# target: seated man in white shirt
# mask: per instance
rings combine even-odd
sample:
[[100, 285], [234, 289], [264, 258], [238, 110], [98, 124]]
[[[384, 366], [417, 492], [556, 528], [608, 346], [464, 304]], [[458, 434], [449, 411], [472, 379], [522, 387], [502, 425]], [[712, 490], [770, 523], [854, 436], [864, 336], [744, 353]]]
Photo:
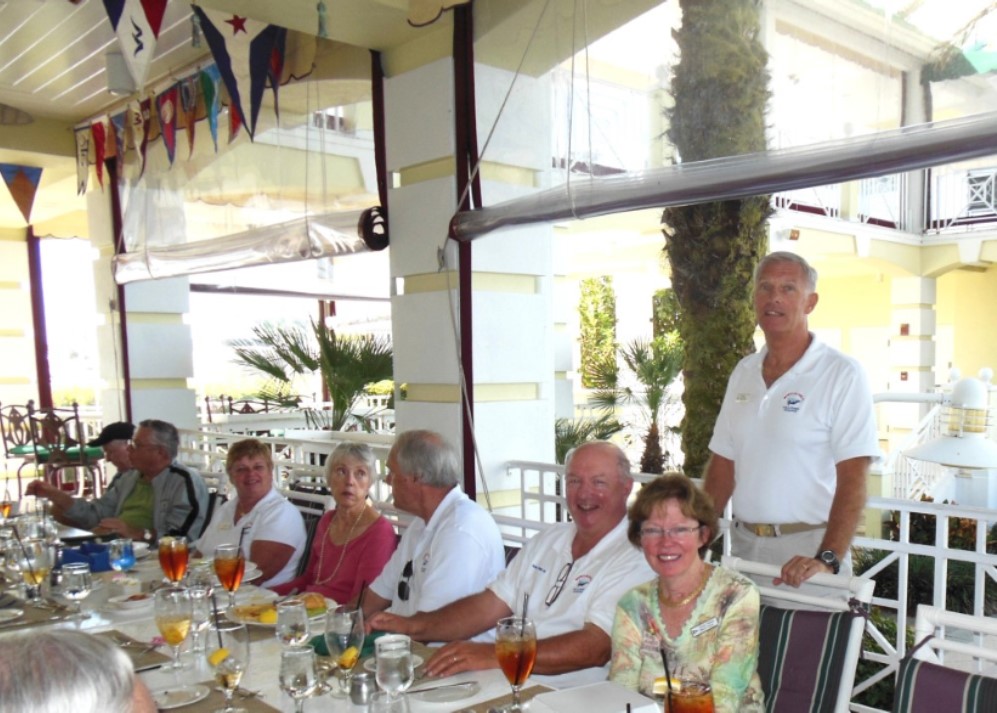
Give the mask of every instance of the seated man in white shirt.
[[440, 435], [431, 431], [415, 430], [399, 434], [389, 454], [387, 482], [392, 487], [394, 505], [416, 517], [405, 530], [397, 548], [377, 579], [371, 584], [363, 600], [364, 618], [385, 610], [400, 615], [433, 610], [480, 590], [505, 567], [503, 540], [496, 524], [487, 511], [466, 496], [459, 486], [461, 470], [457, 450]]
[[627, 541], [626, 502], [633, 485], [628, 458], [617, 446], [597, 441], [582, 445], [569, 454], [566, 465], [566, 498], [573, 522], [552, 526], [531, 538], [502, 574], [482, 590], [442, 608], [405, 617], [385, 612], [369, 618], [368, 628], [405, 633], [420, 641], [449, 641], [427, 662], [426, 675], [447, 676], [463, 671], [498, 667], [493, 644], [463, 641], [492, 628], [499, 618], [521, 613], [525, 593], [529, 595], [528, 617], [535, 622], [538, 644], [534, 672], [539, 680], [558, 688], [606, 680], [611, 649], [610, 635], [618, 599], [628, 590], [655, 577], [642, 554]]

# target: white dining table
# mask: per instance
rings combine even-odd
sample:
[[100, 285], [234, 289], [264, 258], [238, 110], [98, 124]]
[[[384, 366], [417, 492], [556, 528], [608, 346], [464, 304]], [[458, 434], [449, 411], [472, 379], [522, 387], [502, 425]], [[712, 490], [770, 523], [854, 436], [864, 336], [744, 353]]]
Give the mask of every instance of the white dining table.
[[[499, 669], [463, 673], [449, 678], [419, 681], [408, 696], [411, 713], [460, 711], [508, 694], [510, 686]], [[81, 621], [63, 621], [31, 627], [28, 631], [44, 628], [77, 628], [93, 634], [115, 629], [137, 640], [150, 641], [159, 634], [154, 618], [152, 604], [135, 609], [121, 609], [107, 600], [120, 590], [112, 581], [111, 574], [95, 576], [100, 582], [82, 605], [90, 617]], [[249, 666], [241, 683], [242, 689], [261, 692], [260, 699], [278, 710], [289, 713], [295, 709], [292, 699], [280, 690], [278, 680], [281, 645], [274, 636], [265, 636], [251, 643]], [[179, 673], [182, 683], [201, 683], [213, 687], [213, 678], [204, 654], [196, 655], [191, 651], [191, 636], [180, 650], [185, 669]], [[415, 692], [419, 687], [476, 680], [480, 689], [472, 696], [453, 701], [425, 700]], [[305, 700], [305, 712], [356, 712], [368, 710], [366, 706], [354, 706], [348, 698], [326, 694]], [[175, 687], [174, 672], [157, 669], [139, 673], [140, 677], [153, 690]], [[158, 580], [163, 577], [154, 554], [139, 561], [132, 576], [145, 582]], [[273, 593], [250, 584], [243, 584], [237, 596], [238, 603], [274, 597]], [[311, 635], [323, 633], [324, 623], [319, 619]], [[219, 607], [227, 603], [227, 594], [221, 591], [218, 600]], [[4, 636], [23, 633], [26, 629], [0, 633]], [[159, 651], [170, 656], [170, 647], [164, 646]], [[174, 709], [182, 713], [183, 707]]]

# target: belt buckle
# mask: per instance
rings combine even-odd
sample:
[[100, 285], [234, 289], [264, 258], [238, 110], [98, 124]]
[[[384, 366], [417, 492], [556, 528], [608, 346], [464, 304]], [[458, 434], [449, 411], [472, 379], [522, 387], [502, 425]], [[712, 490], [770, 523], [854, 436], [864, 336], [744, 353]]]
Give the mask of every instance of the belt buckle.
[[755, 524], [755, 534], [760, 537], [774, 537], [778, 536], [778, 532], [776, 526], [771, 524]]

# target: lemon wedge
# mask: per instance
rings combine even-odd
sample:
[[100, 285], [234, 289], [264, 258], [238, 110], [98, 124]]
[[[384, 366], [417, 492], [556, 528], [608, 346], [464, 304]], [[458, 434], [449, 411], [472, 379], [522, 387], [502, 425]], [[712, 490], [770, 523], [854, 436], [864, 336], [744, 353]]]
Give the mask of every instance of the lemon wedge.
[[212, 667], [216, 667], [229, 656], [229, 650], [223, 647], [213, 652], [208, 658], [208, 662]]
[[[653, 694], [657, 696], [663, 696], [667, 694], [668, 688], [665, 677], [659, 677], [655, 679], [653, 687]], [[672, 692], [681, 691], [681, 681], [672, 676], [671, 681]]]
[[276, 609], [270, 608], [261, 612], [259, 616], [259, 622], [262, 624], [276, 624], [277, 620], [277, 614]]
[[349, 670], [353, 668], [359, 657], [359, 651], [357, 647], [351, 646], [342, 653], [337, 660], [338, 667]]

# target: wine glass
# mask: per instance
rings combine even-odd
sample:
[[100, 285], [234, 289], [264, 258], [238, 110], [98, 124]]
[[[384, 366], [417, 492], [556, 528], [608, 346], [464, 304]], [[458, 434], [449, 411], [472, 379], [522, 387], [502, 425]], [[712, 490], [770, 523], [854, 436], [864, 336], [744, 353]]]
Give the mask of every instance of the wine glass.
[[128, 538], [117, 538], [108, 543], [109, 557], [109, 561], [113, 570], [117, 572], [122, 572], [131, 571], [134, 567], [136, 563], [136, 558], [134, 553], [132, 540]]
[[361, 609], [341, 605], [328, 611], [326, 617], [325, 639], [329, 653], [337, 663], [337, 675], [340, 685], [339, 691], [333, 691], [334, 695], [343, 696], [348, 689], [352, 671], [359, 660], [365, 636], [363, 614]]
[[83, 613], [81, 609], [82, 601], [92, 592], [92, 577], [90, 565], [86, 563], [70, 563], [62, 565], [62, 581], [61, 590], [62, 596], [72, 601], [74, 606], [72, 616], [81, 619], [89, 618], [89, 614]]
[[165, 587], [156, 591], [154, 595], [154, 608], [156, 625], [167, 644], [171, 647], [173, 655], [172, 668], [179, 686], [179, 670], [183, 668], [180, 659], [180, 646], [187, 637], [191, 629], [193, 613], [193, 606], [189, 590], [178, 587]]
[[42, 603], [41, 590], [41, 585], [48, 577], [52, 567], [51, 549], [43, 539], [25, 539], [15, 546], [19, 548], [19, 569], [26, 588], [26, 595], [29, 601], [36, 605]]
[[185, 575], [188, 564], [188, 543], [186, 538], [181, 536], [165, 536], [158, 539], [158, 551], [160, 564], [166, 578], [174, 585], [178, 585]]
[[213, 619], [207, 634], [207, 643], [206, 648], [207, 660], [213, 671], [215, 680], [221, 686], [225, 701], [225, 708], [214, 713], [246, 713], [245, 709], [233, 707], [232, 700], [233, 693], [237, 689], [249, 663], [250, 652], [248, 628], [243, 624], [218, 617]]
[[279, 642], [286, 646], [301, 646], [309, 640], [310, 635], [308, 614], [304, 602], [297, 600], [287, 600], [276, 605], [277, 619], [275, 629], [275, 634]]
[[295, 713], [303, 713], [304, 698], [311, 696], [316, 690], [318, 683], [315, 671], [315, 659], [314, 650], [309, 647], [294, 646], [283, 649], [281, 654], [279, 679], [280, 687], [283, 691], [293, 698], [295, 703]]
[[245, 569], [245, 559], [239, 546], [234, 544], [224, 544], [216, 547], [214, 554], [214, 567], [216, 575], [223, 586], [229, 593], [229, 606], [234, 607], [236, 602], [235, 595], [241, 583]]
[[376, 660], [375, 677], [378, 685], [386, 696], [379, 707], [391, 712], [397, 708], [402, 710], [406, 708], [402, 695], [414, 681], [414, 668], [411, 651], [411, 638], [405, 635], [392, 634], [382, 636], [375, 641], [375, 650]]
[[191, 651], [197, 653], [203, 653], [205, 649], [205, 634], [210, 623], [212, 606], [211, 597], [211, 588], [200, 585], [188, 586], [192, 605], [192, 613], [191, 628], [192, 636]]
[[537, 645], [535, 628], [533, 622], [525, 618], [512, 616], [498, 620], [496, 627], [496, 654], [499, 664], [511, 686], [513, 701], [509, 711], [523, 711], [524, 707], [520, 700], [520, 689], [531, 673], [535, 662]]

